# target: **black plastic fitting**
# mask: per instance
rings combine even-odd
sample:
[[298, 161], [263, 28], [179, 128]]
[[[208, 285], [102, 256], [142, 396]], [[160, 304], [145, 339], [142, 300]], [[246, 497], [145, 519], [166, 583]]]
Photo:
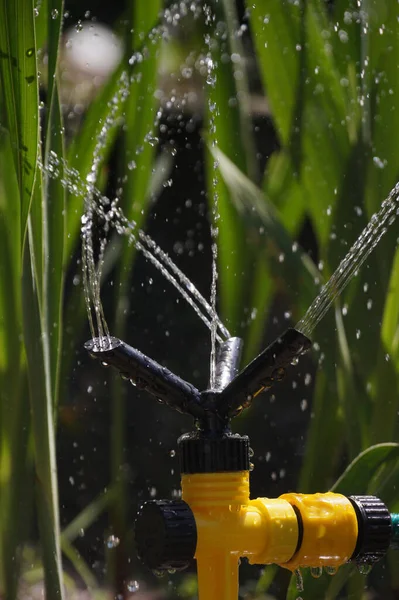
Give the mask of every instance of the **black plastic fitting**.
[[350, 496], [349, 499], [353, 506], [356, 513], [358, 524], [358, 537], [356, 546], [353, 554], [350, 560], [360, 564], [367, 564], [371, 565], [384, 557], [390, 545], [392, 529], [391, 515], [387, 507], [381, 500], [374, 496], [367, 495], [361, 496]]
[[198, 419], [206, 413], [201, 405], [201, 396], [197, 388], [179, 377], [146, 355], [117, 338], [110, 338], [103, 338], [102, 343], [96, 338], [85, 343], [85, 347], [93, 358], [99, 359], [103, 364], [115, 367], [124, 378], [128, 379], [138, 388], [146, 391], [154, 396], [160, 401], [183, 413], [187, 413]]
[[188, 504], [183, 501], [175, 501], [155, 500], [142, 505], [137, 516], [135, 526], [135, 541], [139, 559], [149, 568], [155, 570], [180, 570], [186, 568], [194, 558], [197, 542], [197, 530], [194, 516]]
[[179, 438], [178, 444], [181, 474], [208, 473], [248, 471], [250, 467], [249, 446], [249, 438], [246, 436], [241, 436], [237, 434], [227, 433], [222, 436], [212, 437], [205, 437], [199, 432], [185, 434]]
[[286, 367], [295, 362], [298, 357], [310, 348], [312, 342], [296, 329], [288, 329], [236, 376], [243, 341], [238, 338], [231, 338], [222, 343], [218, 351], [213, 388], [200, 393], [196, 387], [182, 379], [141, 352], [115, 337], [96, 338], [86, 343], [85, 347], [92, 356], [104, 364], [115, 367], [124, 378], [128, 379], [137, 387], [150, 393], [160, 401], [179, 411], [193, 416], [205, 437], [211, 432], [214, 436], [223, 437], [229, 432], [229, 421], [251, 403], [253, 398], [279, 381], [284, 377]]
[[226, 415], [232, 417], [245, 407], [261, 392], [268, 389], [285, 376], [285, 369], [310, 348], [312, 341], [297, 330], [290, 328], [269, 346], [240, 372], [220, 394], [217, 403], [217, 411], [219, 415]]

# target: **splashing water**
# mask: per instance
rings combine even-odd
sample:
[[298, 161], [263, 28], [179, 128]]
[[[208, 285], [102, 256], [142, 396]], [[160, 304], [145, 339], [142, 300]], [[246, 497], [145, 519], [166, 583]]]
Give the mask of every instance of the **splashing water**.
[[294, 574], [296, 582], [296, 587], [299, 592], [303, 592], [304, 591], [304, 587], [303, 578], [301, 571], [298, 567], [294, 572]]
[[[73, 195], [84, 197], [84, 213], [81, 219], [82, 261], [84, 296], [92, 338], [97, 339], [99, 344], [109, 345], [109, 331], [105, 318], [100, 296], [101, 280], [106, 248], [109, 241], [111, 229], [117, 234], [127, 236], [128, 240], [142, 253], [181, 294], [211, 331], [211, 385], [214, 380], [216, 353], [216, 343], [228, 338], [230, 334], [219, 318], [216, 311], [217, 281], [217, 243], [218, 229], [215, 223], [219, 217], [216, 188], [217, 180], [213, 179], [213, 224], [211, 229], [212, 241], [212, 274], [211, 295], [209, 303], [166, 253], [146, 234], [124, 216], [117, 197], [112, 200], [101, 194], [95, 186], [103, 159], [110, 128], [115, 126], [121, 113], [121, 108], [130, 94], [130, 87], [138, 79], [136, 74], [130, 75], [124, 70], [119, 77], [117, 92], [108, 104], [108, 112], [97, 139], [92, 158], [90, 170], [85, 181], [81, 179], [77, 170], [71, 169], [65, 161], [52, 152], [47, 166], [39, 165], [52, 178], [59, 177], [61, 162], [64, 175], [61, 180], [62, 185]], [[193, 4], [183, 2], [172, 6], [164, 15], [164, 24], [153, 28], [148, 37], [151, 42], [157, 37], [167, 35], [165, 25], [175, 25], [174, 12], [185, 4], [189, 7], [195, 18], [201, 14], [193, 10]], [[207, 73], [206, 81], [209, 86], [215, 86], [214, 67], [211, 56], [211, 39], [207, 35], [204, 40], [209, 48], [204, 60]], [[93, 229], [96, 224], [102, 226], [104, 235], [97, 243], [98, 247], [94, 249]], [[212, 25], [215, 17], [208, 7], [204, 7], [202, 12], [208, 25]], [[135, 52], [129, 61], [130, 66], [140, 62], [145, 58], [145, 53]], [[210, 133], [215, 135], [215, 123], [211, 110]], [[144, 143], [152, 143], [154, 137], [150, 131], [144, 138]], [[162, 109], [159, 109], [154, 125], [156, 129], [162, 115]], [[136, 168], [133, 160], [126, 166], [130, 169]]]
[[[218, 194], [217, 163], [214, 160], [213, 167], [214, 174], [211, 187], [212, 193], [212, 216], [211, 235], [212, 269], [211, 292], [210, 297], [213, 313], [216, 314], [217, 287], [218, 273], [217, 267], [218, 255], [218, 238], [219, 230], [217, 224], [220, 217], [219, 210]], [[205, 40], [208, 50], [205, 60], [206, 70], [206, 82], [209, 88], [210, 97], [212, 94], [212, 90], [216, 84], [216, 73], [211, 51], [212, 41], [209, 34], [205, 34]], [[213, 317], [211, 325], [211, 343], [210, 366], [210, 389], [215, 388], [216, 360], [217, 320]], [[208, 104], [209, 117], [209, 131], [211, 139], [211, 144], [214, 148], [217, 144], [215, 112], [217, 109], [210, 100]], [[205, 25], [210, 28], [214, 23], [216, 18], [214, 13], [211, 10], [210, 6], [204, 6]]]
[[360, 235], [329, 280], [323, 287], [320, 293], [312, 303], [304, 316], [296, 325], [296, 329], [308, 337], [324, 316], [338, 295], [340, 295], [351, 279], [356, 273], [387, 231], [388, 227], [393, 224], [399, 212], [399, 183], [397, 183], [381, 206], [380, 211], [373, 215], [369, 223]]
[[[101, 239], [99, 254], [96, 261], [93, 245], [92, 233], [93, 225], [93, 220], [96, 216], [103, 224], [104, 233], [108, 236], [111, 226], [118, 234], [127, 236], [129, 240], [162, 274], [179, 292], [210, 330], [212, 321], [216, 322], [217, 331], [216, 338], [219, 343], [231, 336], [229, 332], [211, 306], [200, 293], [194, 285], [172, 260], [155, 242], [148, 234], [137, 228], [136, 223], [127, 219], [118, 203], [119, 199], [111, 200], [99, 192], [93, 182], [89, 182], [90, 191], [85, 200], [86, 211], [81, 220], [82, 245], [83, 249], [83, 276], [85, 299], [92, 339], [98, 338], [106, 344], [109, 334], [102, 307], [100, 296], [101, 275], [104, 262], [104, 255], [107, 242], [107, 238]], [[87, 193], [87, 183], [82, 181], [77, 171], [68, 167], [67, 163], [59, 158], [56, 154], [51, 154], [47, 171], [51, 177], [59, 177], [61, 162], [63, 167], [64, 177], [61, 182], [71, 194], [82, 195]], [[42, 164], [42, 170], [47, 170]]]

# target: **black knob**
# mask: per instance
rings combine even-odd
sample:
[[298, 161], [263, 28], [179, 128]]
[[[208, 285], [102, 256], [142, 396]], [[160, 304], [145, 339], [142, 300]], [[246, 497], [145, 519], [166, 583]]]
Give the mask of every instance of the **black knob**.
[[358, 563], [371, 564], [381, 559], [386, 553], [390, 544], [392, 526], [390, 513], [387, 507], [381, 500], [374, 496], [350, 496], [349, 498], [355, 510], [358, 522], [358, 538], [355, 550], [351, 559]]
[[168, 501], [160, 500], [145, 503], [140, 509], [136, 519], [135, 532], [135, 539], [139, 558], [148, 567], [155, 570], [182, 569], [188, 566], [194, 557], [197, 543], [197, 535], [195, 518], [188, 504], [183, 501]]

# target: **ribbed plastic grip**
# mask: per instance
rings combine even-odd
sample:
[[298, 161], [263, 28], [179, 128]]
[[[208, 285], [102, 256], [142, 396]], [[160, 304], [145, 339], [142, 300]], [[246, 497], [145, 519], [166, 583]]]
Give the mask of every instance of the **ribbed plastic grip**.
[[386, 553], [390, 545], [392, 524], [389, 510], [381, 500], [374, 496], [350, 496], [349, 498], [355, 510], [358, 521], [358, 540], [353, 554], [350, 560], [360, 563], [371, 564], [381, 559]]
[[241, 436], [237, 434], [227, 434], [219, 438], [206, 438], [192, 433], [181, 436], [178, 443], [180, 458], [180, 466], [182, 475], [183, 474], [229, 472], [245, 471], [249, 470], [250, 463], [249, 458], [249, 438], [246, 436]]
[[140, 509], [136, 519], [135, 532], [135, 539], [139, 558], [148, 567], [155, 570], [182, 569], [188, 566], [193, 559], [195, 554], [197, 539], [196, 525], [193, 513], [187, 503], [183, 501], [168, 501], [160, 500], [145, 503]]

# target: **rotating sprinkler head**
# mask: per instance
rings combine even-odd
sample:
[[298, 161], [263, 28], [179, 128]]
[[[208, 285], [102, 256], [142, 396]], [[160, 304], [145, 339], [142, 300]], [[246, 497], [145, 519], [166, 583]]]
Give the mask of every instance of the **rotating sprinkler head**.
[[215, 383], [212, 389], [201, 392], [190, 383], [185, 381], [149, 357], [115, 337], [96, 338], [87, 342], [85, 347], [93, 358], [100, 360], [104, 366], [112, 366], [118, 370], [123, 378], [130, 380], [135, 386], [150, 393], [158, 400], [183, 413], [189, 414], [197, 420], [201, 428], [217, 435], [228, 429], [230, 419], [249, 406], [253, 399], [263, 391], [268, 390], [283, 378], [287, 367], [291, 364], [295, 364], [299, 356], [307, 351], [311, 345], [310, 340], [296, 329], [288, 329], [238, 374], [242, 345], [242, 339], [235, 337], [230, 338], [221, 344], [218, 351], [215, 373]]

